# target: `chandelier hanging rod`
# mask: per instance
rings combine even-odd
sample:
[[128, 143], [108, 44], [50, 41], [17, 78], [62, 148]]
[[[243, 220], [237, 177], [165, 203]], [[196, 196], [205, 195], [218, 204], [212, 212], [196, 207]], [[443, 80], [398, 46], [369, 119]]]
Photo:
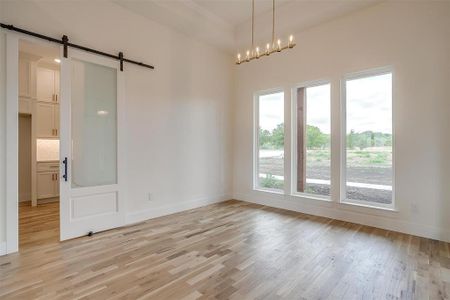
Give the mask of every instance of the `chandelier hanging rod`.
[[252, 0], [252, 23], [251, 40], [251, 44], [253, 50], [254, 47], [254, 0]]
[[275, 0], [272, 0], [272, 45], [274, 45], [275, 41]]

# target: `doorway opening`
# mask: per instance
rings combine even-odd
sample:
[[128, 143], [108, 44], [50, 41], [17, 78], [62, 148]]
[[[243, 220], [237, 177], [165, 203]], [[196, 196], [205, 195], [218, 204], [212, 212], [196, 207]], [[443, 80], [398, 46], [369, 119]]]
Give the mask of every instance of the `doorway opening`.
[[60, 160], [59, 150], [60, 132], [60, 70], [59, 47], [53, 47], [46, 44], [36, 43], [26, 40], [19, 40], [18, 96], [18, 121], [18, 168], [19, 222], [19, 248], [23, 249], [32, 246], [60, 242], [60, 206], [59, 202]]

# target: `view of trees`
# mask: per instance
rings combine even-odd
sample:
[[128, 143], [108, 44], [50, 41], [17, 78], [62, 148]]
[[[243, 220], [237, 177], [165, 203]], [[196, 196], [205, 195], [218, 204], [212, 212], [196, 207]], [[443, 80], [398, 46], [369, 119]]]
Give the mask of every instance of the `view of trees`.
[[[392, 146], [392, 136], [393, 135], [379, 132], [366, 131], [361, 133], [356, 133], [353, 129], [348, 135], [347, 133], [347, 148], [352, 149], [358, 148], [362, 150], [369, 147], [375, 147]], [[283, 149], [284, 143], [284, 124], [282, 123], [271, 131], [260, 128], [259, 133], [259, 137], [260, 149], [268, 150]], [[330, 135], [321, 132], [321, 131], [318, 127], [307, 125], [306, 135], [307, 133], [307, 149], [323, 149], [328, 147], [330, 142]]]
[[331, 135], [322, 133], [319, 128], [315, 126], [307, 125], [306, 132], [307, 138], [306, 136], [307, 146], [306, 144], [307, 149], [323, 149], [329, 146], [330, 142], [330, 136]]
[[356, 134], [354, 130], [350, 130], [352, 131], [347, 135], [347, 148], [351, 149], [355, 149], [357, 146], [361, 150], [370, 147], [375, 147], [392, 146], [392, 135], [384, 133], [377, 132], [367, 131], [361, 133], [357, 133]]
[[270, 150], [277, 149], [283, 149], [284, 147], [284, 124], [282, 123], [278, 124], [276, 128], [274, 128], [271, 132], [267, 130], [263, 130], [261, 127], [259, 130], [259, 139], [260, 149], [268, 150], [269, 148]]

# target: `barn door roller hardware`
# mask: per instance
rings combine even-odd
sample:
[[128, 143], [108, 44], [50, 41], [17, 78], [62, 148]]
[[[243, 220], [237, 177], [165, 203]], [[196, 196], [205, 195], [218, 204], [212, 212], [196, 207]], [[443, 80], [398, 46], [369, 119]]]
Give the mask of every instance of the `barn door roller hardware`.
[[133, 64], [151, 69], [154, 69], [154, 66], [140, 62], [125, 58], [124, 57], [123, 52], [121, 52], [117, 55], [112, 54], [100, 51], [90, 48], [75, 44], [69, 42], [69, 38], [65, 35], [59, 40], [59, 39], [54, 38], [37, 33], [33, 32], [10, 25], [0, 23], [1, 28], [3, 28], [14, 31], [29, 35], [58, 44], [63, 45], [63, 53], [65, 58], [69, 57], [68, 56], [68, 48], [70, 47], [82, 50], [88, 52], [118, 60], [120, 63], [120, 70], [123, 71], [123, 63], [125, 62]]

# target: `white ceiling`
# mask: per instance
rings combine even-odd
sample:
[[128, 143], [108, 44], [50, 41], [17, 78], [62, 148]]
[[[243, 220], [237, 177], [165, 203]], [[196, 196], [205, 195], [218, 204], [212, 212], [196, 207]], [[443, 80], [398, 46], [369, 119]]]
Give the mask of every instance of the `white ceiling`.
[[[223, 20], [232, 26], [235, 27], [246, 21], [248, 21], [251, 16], [252, 2], [251, 0], [192, 0], [197, 4]], [[265, 12], [272, 11], [272, 0], [255, 0], [255, 16]], [[295, 2], [295, 0], [276, 0], [275, 2], [276, 8], [289, 2]]]
[[[236, 50], [248, 46], [251, 30], [251, 0], [110, 0], [128, 10], [205, 42], [234, 54]], [[358, 10], [378, 3], [385, 0], [276, 0], [276, 30], [277, 36], [286, 37], [291, 34]], [[255, 0], [255, 41], [266, 41], [270, 36], [272, 28], [272, 0]]]

